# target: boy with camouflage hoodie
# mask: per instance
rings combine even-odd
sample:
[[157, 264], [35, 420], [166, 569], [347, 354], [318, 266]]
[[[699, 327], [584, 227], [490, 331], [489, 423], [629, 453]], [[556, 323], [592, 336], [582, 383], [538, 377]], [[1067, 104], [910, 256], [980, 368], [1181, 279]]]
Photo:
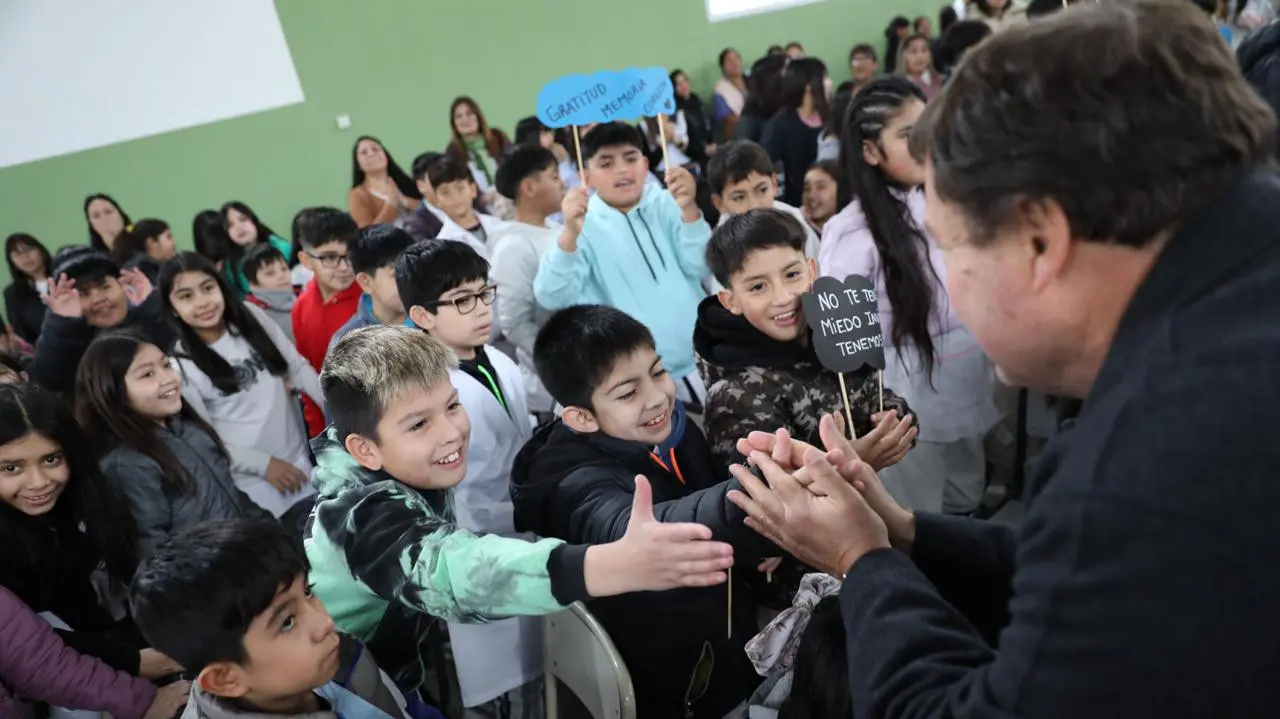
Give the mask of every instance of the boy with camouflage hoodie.
[[501, 617], [555, 613], [575, 601], [627, 593], [723, 583], [732, 560], [732, 547], [710, 540], [711, 531], [700, 525], [657, 522], [653, 517], [651, 490], [646, 480], [637, 477], [635, 501], [625, 537], [609, 544], [575, 547], [556, 540], [528, 541], [494, 535], [477, 536], [456, 525], [450, 489], [465, 477], [470, 423], [448, 375], [457, 360], [448, 348], [419, 329], [383, 325], [356, 330], [340, 341], [326, 359], [320, 380], [333, 424], [315, 440], [317, 500], [305, 541], [315, 592], [324, 602], [339, 628], [363, 640], [389, 674], [406, 691], [418, 690], [424, 681], [423, 646], [433, 620], [482, 622]]
[[[752, 431], [785, 428], [797, 439], [820, 445], [817, 426], [823, 414], [845, 415], [838, 376], [822, 367], [811, 345], [800, 299], [818, 277], [815, 262], [804, 254], [805, 230], [795, 218], [774, 209], [763, 208], [730, 217], [716, 229], [707, 248], [707, 264], [724, 289], [700, 303], [693, 341], [699, 369], [707, 389], [705, 429], [717, 461], [735, 461], [735, 442]], [[903, 459], [918, 433], [906, 401], [885, 387], [881, 409], [879, 378], [872, 368], [845, 374], [859, 457], [878, 471]]]

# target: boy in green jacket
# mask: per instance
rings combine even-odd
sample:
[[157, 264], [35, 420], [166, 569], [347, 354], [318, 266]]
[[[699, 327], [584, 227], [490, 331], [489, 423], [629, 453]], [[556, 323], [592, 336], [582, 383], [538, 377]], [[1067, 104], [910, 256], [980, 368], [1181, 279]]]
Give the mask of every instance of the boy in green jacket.
[[358, 330], [343, 338], [327, 356], [320, 379], [332, 425], [313, 441], [317, 498], [305, 541], [314, 587], [340, 629], [362, 640], [403, 690], [419, 690], [425, 678], [424, 647], [433, 620], [483, 622], [508, 616], [553, 614], [575, 601], [628, 593], [724, 583], [733, 560], [731, 545], [710, 541], [711, 531], [699, 524], [660, 523], [653, 518], [651, 490], [645, 478], [637, 477], [635, 501], [625, 537], [607, 545], [575, 546], [551, 539], [534, 542], [491, 535], [478, 536], [456, 526], [450, 489], [465, 478], [470, 423], [448, 376], [457, 361], [450, 350], [421, 330], [397, 326], [376, 326]]

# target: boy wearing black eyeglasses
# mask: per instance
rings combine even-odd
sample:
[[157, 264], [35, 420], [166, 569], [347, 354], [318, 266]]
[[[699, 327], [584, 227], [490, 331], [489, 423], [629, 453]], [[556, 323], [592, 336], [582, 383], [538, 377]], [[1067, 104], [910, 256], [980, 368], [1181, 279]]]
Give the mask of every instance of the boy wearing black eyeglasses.
[[[471, 425], [467, 478], [454, 490], [458, 525], [476, 533], [516, 536], [509, 484], [514, 457], [533, 433], [522, 375], [514, 361], [488, 344], [493, 334], [497, 289], [489, 280], [490, 264], [467, 243], [433, 238], [417, 244], [402, 252], [395, 262], [395, 282], [410, 321], [452, 350], [460, 364], [448, 373]], [[500, 687], [503, 700], [519, 707], [538, 704], [541, 646], [537, 619], [524, 617], [483, 625], [448, 623], [464, 706], [471, 709], [499, 698], [492, 690]]]

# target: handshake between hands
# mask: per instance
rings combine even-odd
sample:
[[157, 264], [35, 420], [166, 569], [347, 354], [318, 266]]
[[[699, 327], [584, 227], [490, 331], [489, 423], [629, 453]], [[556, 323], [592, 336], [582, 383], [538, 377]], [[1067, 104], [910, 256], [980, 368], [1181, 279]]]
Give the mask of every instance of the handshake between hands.
[[[754, 432], [738, 442], [738, 450], [765, 476], [762, 482], [745, 466], [733, 465], [730, 469], [745, 491], [731, 491], [727, 497], [747, 514], [746, 524], [807, 564], [839, 578], [862, 556], [876, 549], [894, 547], [908, 552], [915, 534], [915, 516], [897, 504], [887, 492], [875, 471], [858, 457], [833, 414], [821, 418], [820, 435], [825, 451], [791, 438], [786, 431]], [[664, 523], [655, 519], [651, 487], [645, 477], [638, 475], [628, 527], [621, 540], [588, 548], [584, 567], [588, 593], [595, 598], [637, 591], [658, 591], [682, 587], [705, 587], [725, 583], [734, 561], [732, 545], [713, 540], [710, 528], [696, 523]]]

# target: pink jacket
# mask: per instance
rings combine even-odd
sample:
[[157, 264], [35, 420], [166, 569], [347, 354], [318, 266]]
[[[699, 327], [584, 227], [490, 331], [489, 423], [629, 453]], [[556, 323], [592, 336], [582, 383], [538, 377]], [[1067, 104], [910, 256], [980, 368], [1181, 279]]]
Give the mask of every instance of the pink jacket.
[[7, 589], [0, 587], [0, 717], [20, 717], [28, 714], [17, 697], [68, 708], [108, 712], [117, 719], [133, 719], [144, 716], [154, 698], [156, 689], [150, 682], [112, 669], [97, 659], [80, 654], [67, 647], [50, 626]]

